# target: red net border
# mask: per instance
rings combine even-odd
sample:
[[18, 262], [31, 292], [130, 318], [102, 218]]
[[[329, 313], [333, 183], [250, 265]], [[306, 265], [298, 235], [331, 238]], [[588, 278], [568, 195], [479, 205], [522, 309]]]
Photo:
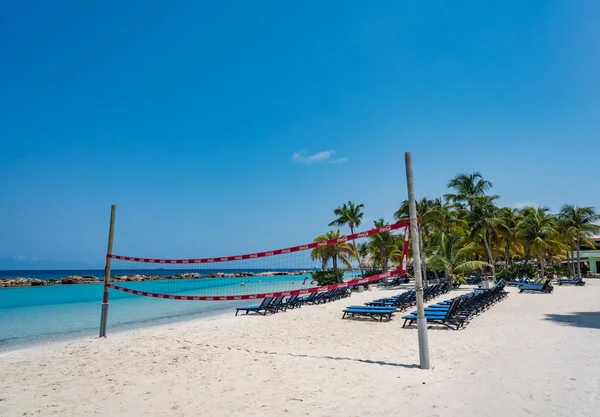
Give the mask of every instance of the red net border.
[[395, 270], [372, 276], [342, 283], [325, 286], [293, 290], [265, 293], [222, 296], [188, 296], [163, 294], [136, 290], [109, 283], [105, 284], [106, 287], [132, 294], [156, 298], [192, 301], [228, 301], [258, 299], [273, 297], [296, 295], [303, 295], [318, 292], [332, 290], [370, 283], [378, 281], [395, 276], [406, 274], [408, 259], [408, 244], [410, 228], [407, 220], [391, 225], [345, 236], [335, 239], [271, 251], [242, 255], [217, 258], [185, 259], [172, 259], [174, 260], [130, 257], [115, 255], [107, 255], [108, 258], [150, 263], [167, 263], [174, 264], [223, 262], [234, 260], [248, 259], [271, 256], [286, 253], [296, 252], [370, 236], [404, 227], [405, 229], [404, 237], [403, 258], [401, 266]]
[[249, 254], [210, 258], [188, 259], [161, 259], [133, 257], [111, 254], [107, 254], [107, 258], [146, 263], [177, 264], [187, 264], [210, 263], [260, 258], [265, 257], [313, 249], [317, 247], [325, 246], [366, 237], [389, 231], [396, 230], [403, 227], [407, 229], [405, 235], [408, 234], [409, 226], [409, 221], [402, 221], [397, 223], [380, 228], [376, 228], [366, 231], [340, 237], [340, 238], [319, 242], [312, 242], [308, 244], [281, 249], [274, 250]]

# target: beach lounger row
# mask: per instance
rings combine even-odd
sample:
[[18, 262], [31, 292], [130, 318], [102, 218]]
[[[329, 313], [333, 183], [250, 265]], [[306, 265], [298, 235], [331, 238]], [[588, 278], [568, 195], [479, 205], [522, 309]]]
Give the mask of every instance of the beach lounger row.
[[378, 284], [378, 286], [383, 287], [390, 287], [397, 286], [403, 284], [409, 283], [410, 279], [407, 277], [396, 277], [389, 281], [383, 281]]
[[319, 293], [312, 293], [305, 297], [300, 297], [297, 295], [291, 295], [286, 300], [284, 296], [274, 297], [268, 297], [262, 300], [261, 304], [236, 308], [236, 317], [240, 311], [246, 312], [244, 314], [255, 313], [265, 316], [268, 312], [274, 314], [281, 311], [287, 311], [288, 308], [297, 308], [307, 304], [319, 304], [340, 299], [350, 296], [352, 288], [348, 287]]
[[298, 307], [302, 304], [298, 302], [298, 296], [294, 295], [289, 297], [286, 301], [283, 296], [277, 297], [270, 297], [264, 298], [260, 304], [256, 305], [241, 307], [236, 308], [236, 317], [240, 311], [245, 311], [245, 314], [256, 313], [261, 315], [265, 315], [269, 312], [273, 314], [281, 311], [285, 311], [289, 308], [293, 308]]
[[[467, 294], [426, 307], [424, 313], [428, 323], [433, 323], [442, 325], [454, 330], [458, 330], [464, 328], [472, 318], [480, 314], [498, 302], [504, 299], [508, 294], [504, 289], [505, 283], [501, 281], [491, 289], [487, 290], [477, 290], [471, 293]], [[415, 311], [410, 314], [403, 317], [405, 320], [403, 327], [408, 327], [417, 321], [417, 312]]]
[[552, 293], [554, 288], [549, 279], [545, 279], [543, 282], [534, 284], [525, 284], [520, 286], [520, 293], [545, 293], [549, 294]]
[[[405, 309], [416, 304], [416, 293], [414, 289], [392, 297], [380, 299], [365, 303], [363, 306], [356, 305], [350, 306], [343, 310], [343, 320], [347, 317], [368, 317], [380, 321], [387, 320], [391, 320], [393, 314], [398, 311]], [[443, 282], [429, 287], [424, 290], [424, 299], [427, 300], [448, 292], [453, 286], [447, 282]]]
[[482, 278], [480, 277], [470, 277], [465, 279], [466, 284], [473, 285], [474, 285], [478, 284], [482, 282]]
[[385, 319], [390, 320], [395, 312], [413, 305], [416, 303], [416, 292], [412, 290], [397, 295], [393, 297], [385, 298], [366, 303], [362, 306], [350, 306], [343, 310], [343, 315], [342, 319], [348, 317], [352, 318], [357, 317], [366, 317], [381, 321]]
[[327, 303], [327, 302], [339, 300], [339, 299], [349, 297], [353, 288], [349, 287], [347, 288], [340, 288], [335, 290], [331, 290], [324, 292], [312, 293], [305, 297], [298, 299], [301, 303], [310, 305]]
[[559, 286], [564, 285], [572, 285], [583, 286], [586, 284], [580, 276], [572, 279], [568, 279], [564, 278], [558, 280], [558, 284]]
[[519, 280], [513, 281], [508, 281], [507, 280], [506, 285], [513, 286], [519, 286], [527, 284], [537, 284], [541, 283], [542, 279], [541, 277], [536, 279], [537, 280], [530, 281], [527, 277], [523, 277]]
[[[398, 295], [392, 297], [379, 299], [364, 304], [366, 305], [373, 306], [387, 306], [394, 305], [400, 309], [416, 304], [416, 293], [414, 290], [410, 290]], [[430, 286], [424, 289], [423, 298], [426, 301], [446, 293], [452, 289], [452, 285], [447, 280], [438, 284]]]
[[415, 290], [410, 290], [392, 297], [378, 299], [370, 302], [366, 302], [364, 306], [375, 307], [392, 307], [396, 309], [402, 309], [414, 305], [416, 302], [416, 294]]

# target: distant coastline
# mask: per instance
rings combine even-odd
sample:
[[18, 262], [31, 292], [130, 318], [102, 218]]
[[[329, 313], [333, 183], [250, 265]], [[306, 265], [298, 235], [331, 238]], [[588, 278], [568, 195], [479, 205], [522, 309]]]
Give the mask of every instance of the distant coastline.
[[[167, 280], [226, 278], [262, 277], [275, 276], [290, 276], [308, 274], [312, 270], [275, 270], [255, 272], [247, 271], [225, 272], [211, 272], [202, 274], [198, 272], [177, 273], [179, 274], [167, 273], [169, 270], [161, 270], [162, 274], [153, 274], [133, 272], [131, 273], [111, 275], [111, 282], [134, 282]], [[102, 270], [99, 275], [88, 275], [90, 274], [78, 275], [72, 274], [57, 278], [28, 277], [16, 276], [0, 278], [0, 288], [26, 287], [35, 286], [69, 285], [86, 284], [98, 284], [102, 282]], [[1, 271], [4, 272], [17, 273], [20, 271]], [[48, 271], [42, 271], [46, 274], [39, 274], [42, 276], [47, 275]], [[34, 271], [27, 271], [29, 276]], [[63, 273], [68, 271], [55, 271]]]

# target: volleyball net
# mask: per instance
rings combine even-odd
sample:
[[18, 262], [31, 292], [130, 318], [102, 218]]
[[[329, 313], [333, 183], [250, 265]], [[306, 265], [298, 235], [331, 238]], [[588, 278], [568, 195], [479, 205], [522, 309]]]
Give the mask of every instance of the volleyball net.
[[178, 300], [239, 300], [305, 294], [371, 283], [406, 274], [408, 259], [409, 221], [396, 223], [349, 235], [339, 236], [339, 232], [330, 232], [306, 244], [280, 249], [241, 255], [192, 259], [157, 259], [108, 254], [107, 258], [111, 260], [111, 277], [107, 286], [111, 289], [142, 296]]

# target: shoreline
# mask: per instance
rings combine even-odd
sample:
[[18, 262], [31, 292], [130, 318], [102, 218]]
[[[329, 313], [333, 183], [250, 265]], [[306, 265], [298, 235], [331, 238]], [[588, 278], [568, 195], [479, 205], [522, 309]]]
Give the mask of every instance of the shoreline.
[[[229, 318], [235, 317], [224, 310], [211, 310], [199, 317], [186, 318], [160, 323], [153, 323], [135, 325], [127, 328], [113, 329], [108, 328], [107, 333], [109, 338], [116, 338], [154, 331], [166, 330], [173, 327], [201, 325], [218, 321], [227, 322]], [[85, 335], [81, 334], [76, 336], [68, 336], [52, 338], [51, 340], [41, 340], [31, 343], [10, 345], [5, 349], [0, 349], [0, 359], [7, 356], [21, 352], [36, 351], [48, 349], [61, 348], [77, 343], [102, 339], [97, 336]], [[211, 311], [216, 311], [212, 315]]]

